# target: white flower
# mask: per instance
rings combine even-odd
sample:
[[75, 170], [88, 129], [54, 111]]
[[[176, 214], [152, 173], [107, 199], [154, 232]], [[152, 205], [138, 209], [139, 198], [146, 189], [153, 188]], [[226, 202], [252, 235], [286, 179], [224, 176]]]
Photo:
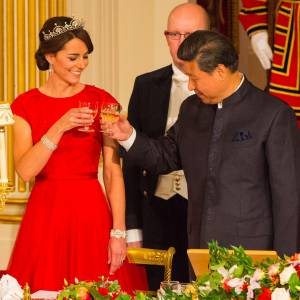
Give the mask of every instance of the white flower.
[[233, 288], [239, 286], [243, 281], [242, 279], [238, 278], [234, 278], [232, 279], [227, 282], [228, 286], [232, 287]]
[[279, 278], [280, 276], [280, 284], [283, 285], [288, 283], [290, 278], [293, 273], [297, 273], [296, 272], [295, 268], [291, 265], [288, 267], [284, 268], [284, 270], [280, 273]]
[[271, 300], [291, 300], [290, 296], [289, 291], [284, 288], [276, 288], [273, 292], [271, 296]]
[[271, 276], [277, 275], [279, 272], [279, 263], [275, 263], [277, 264], [274, 264], [270, 266], [269, 265], [268, 271], [268, 275]]
[[258, 269], [257, 269], [253, 275], [253, 277], [250, 277], [250, 281], [248, 287], [247, 296], [247, 300], [253, 299], [254, 297], [254, 290], [257, 289], [261, 288], [260, 283], [257, 281], [264, 277], [264, 272], [262, 270]]
[[235, 292], [238, 294], [240, 294], [242, 291], [244, 283], [244, 280], [240, 278], [234, 278], [232, 279], [227, 282], [228, 286], [233, 287], [231, 288], [235, 288]]
[[223, 267], [221, 267], [217, 269], [217, 272], [222, 275], [223, 278], [226, 279], [229, 277], [229, 272]]
[[253, 289], [252, 289], [248, 287], [247, 296], [247, 300], [253, 299], [254, 298], [254, 294]]
[[254, 290], [254, 289], [258, 289], [262, 287], [260, 286], [259, 282], [252, 278], [251, 277], [249, 287]]
[[262, 280], [264, 276], [264, 272], [260, 269], [256, 269], [253, 275], [253, 279], [257, 281], [258, 281]]
[[223, 266], [217, 269], [217, 272], [222, 275], [223, 279], [223, 281], [226, 279], [230, 278], [231, 276], [237, 268], [237, 265], [233, 265], [229, 270], [226, 270]]

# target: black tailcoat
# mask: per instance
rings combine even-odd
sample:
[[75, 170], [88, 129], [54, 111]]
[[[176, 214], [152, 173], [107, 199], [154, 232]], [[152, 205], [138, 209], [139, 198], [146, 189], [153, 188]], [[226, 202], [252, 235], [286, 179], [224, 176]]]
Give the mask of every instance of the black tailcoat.
[[[171, 246], [176, 247], [176, 253], [174, 257], [174, 261], [172, 278], [184, 282], [188, 282], [188, 261], [186, 253], [187, 245], [187, 200], [178, 195], [173, 196], [170, 200], [163, 200], [154, 196], [158, 175], [141, 167], [137, 167], [130, 163], [125, 156], [123, 166], [126, 194], [126, 223], [127, 229], [142, 229], [143, 233], [143, 246], [150, 248], [158, 248], [165, 249]], [[164, 134], [168, 115], [168, 111], [173, 72], [171, 65], [146, 74], [141, 75], [136, 78], [128, 109], [128, 118], [131, 124], [141, 132], [150, 137], [155, 138]], [[158, 268], [148, 267], [147, 270], [150, 289], [159, 289], [159, 282], [163, 280], [163, 268]]]

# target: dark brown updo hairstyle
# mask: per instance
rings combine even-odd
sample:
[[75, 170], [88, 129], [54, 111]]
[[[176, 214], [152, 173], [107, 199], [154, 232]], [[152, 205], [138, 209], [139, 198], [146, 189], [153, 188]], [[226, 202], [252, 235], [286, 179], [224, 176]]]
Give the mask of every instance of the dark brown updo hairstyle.
[[58, 26], [61, 26], [65, 28], [70, 25], [74, 18], [63, 16], [58, 16], [47, 19], [39, 33], [39, 47], [35, 54], [36, 64], [40, 70], [49, 70], [49, 64], [45, 57], [45, 54], [54, 54], [63, 49], [64, 45], [72, 39], [77, 38], [84, 42], [88, 49], [88, 53], [91, 53], [93, 50], [93, 45], [90, 37], [88, 33], [84, 28], [79, 26], [74, 29], [69, 29], [62, 33], [53, 36], [47, 39], [50, 33], [53, 33]]

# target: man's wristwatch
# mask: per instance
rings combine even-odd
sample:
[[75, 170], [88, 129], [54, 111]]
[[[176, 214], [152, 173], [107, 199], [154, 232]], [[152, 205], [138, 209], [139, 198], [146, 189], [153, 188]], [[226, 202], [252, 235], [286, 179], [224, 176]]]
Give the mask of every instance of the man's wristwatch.
[[127, 239], [126, 238], [126, 230], [115, 229], [111, 229], [110, 233], [110, 237], [119, 238]]

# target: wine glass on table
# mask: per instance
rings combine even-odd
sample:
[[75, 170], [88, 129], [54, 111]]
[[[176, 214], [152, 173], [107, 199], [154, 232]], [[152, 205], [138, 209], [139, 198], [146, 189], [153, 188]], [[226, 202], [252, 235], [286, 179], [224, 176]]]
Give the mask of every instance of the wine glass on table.
[[[98, 112], [98, 102], [97, 100], [81, 99], [79, 101], [79, 107], [84, 107], [89, 108], [92, 112], [92, 116], [94, 120]], [[95, 130], [89, 126], [88, 125], [84, 125], [86, 126], [80, 127], [78, 129], [79, 131], [86, 132], [94, 132]]]
[[122, 107], [121, 106], [119, 103], [112, 103], [106, 102], [101, 105], [100, 113], [101, 119], [101, 120], [105, 122], [113, 123], [117, 121], [118, 121]]
[[191, 296], [192, 292], [196, 289], [194, 288], [192, 283], [180, 283], [180, 290], [181, 294], [188, 296]]
[[157, 296], [159, 300], [164, 300], [167, 295], [167, 294], [174, 293], [179, 294], [180, 292], [180, 285], [179, 281], [163, 281], [160, 283], [160, 287], [158, 291], [157, 292]]

